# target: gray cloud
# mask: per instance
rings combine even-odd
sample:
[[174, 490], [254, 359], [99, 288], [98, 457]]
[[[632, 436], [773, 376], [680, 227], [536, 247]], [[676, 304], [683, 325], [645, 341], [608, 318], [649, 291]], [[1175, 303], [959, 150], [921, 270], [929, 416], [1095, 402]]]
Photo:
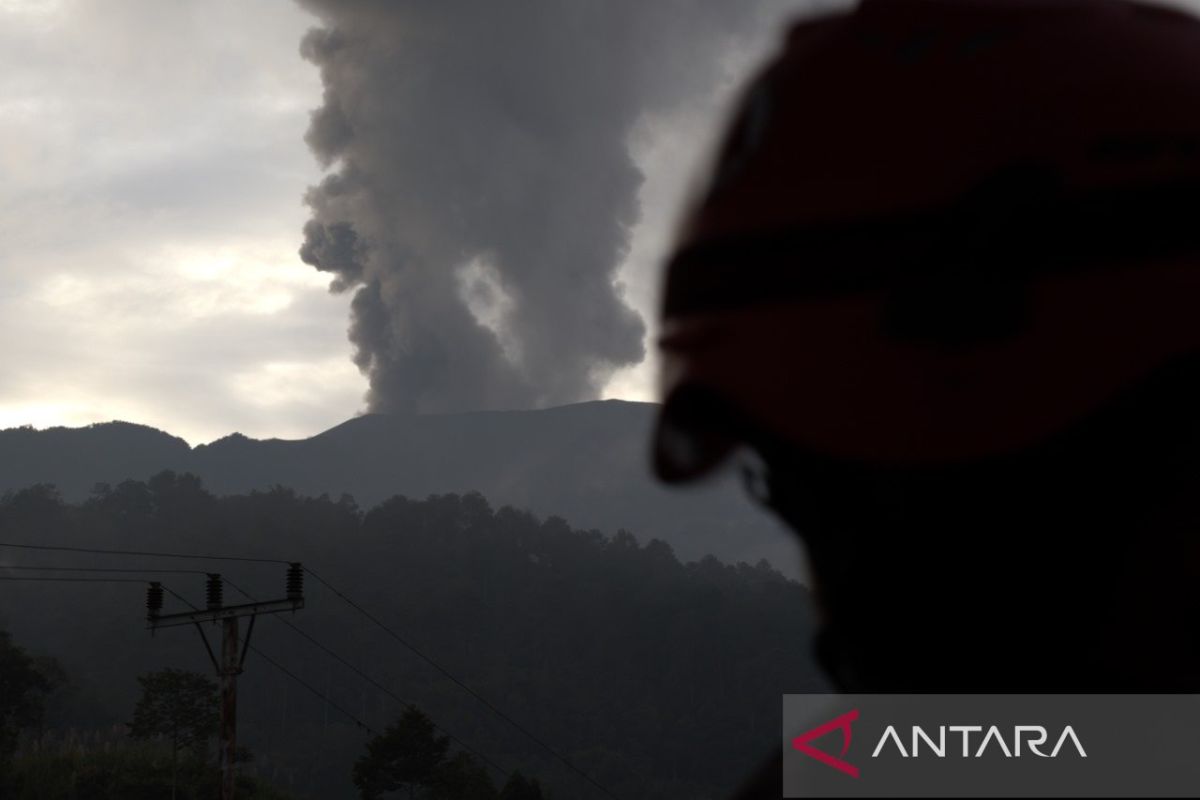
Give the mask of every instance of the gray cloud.
[[643, 359], [645, 323], [627, 303], [614, 275], [628, 253], [631, 229], [638, 223], [642, 173], [630, 152], [629, 138], [639, 120], [696, 102], [719, 83], [724, 57], [763, 32], [793, 0], [747, 3], [712, 0], [549, 0], [508, 3], [439, 0], [435, 3], [368, 0], [299, 0], [324, 23], [305, 37], [301, 52], [321, 69], [325, 102], [313, 115], [306, 141], [330, 174], [306, 196], [312, 211], [301, 253], [303, 260], [334, 275], [334, 291], [355, 290], [350, 337], [357, 349], [356, 362], [369, 377], [371, 410], [437, 411], [547, 405], [593, 398], [615, 370]]

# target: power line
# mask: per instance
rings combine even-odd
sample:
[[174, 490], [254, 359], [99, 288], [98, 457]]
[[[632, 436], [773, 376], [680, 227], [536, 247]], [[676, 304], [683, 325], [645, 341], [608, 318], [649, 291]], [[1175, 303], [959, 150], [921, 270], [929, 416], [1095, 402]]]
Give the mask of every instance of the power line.
[[195, 611], [199, 611], [200, 607], [191, 602], [187, 598], [175, 591], [165, 584], [160, 584], [162, 589]]
[[[331, 700], [317, 689], [265, 653], [252, 645], [248, 648], [270, 664], [305, 688], [328, 705], [341, 713], [352, 721], [360, 728], [372, 735], [378, 735], [377, 731], [367, 724], [356, 717], [353, 713]], [[194, 610], [199, 611], [199, 607], [177, 592], [165, 585], [161, 585], [164, 590], [187, 605]], [[240, 638], [240, 642], [245, 643]]]
[[0, 542], [0, 547], [35, 550], [73, 552], [108, 555], [126, 555], [168, 558], [249, 562], [283, 564], [290, 564], [287, 560], [238, 556], [177, 553], [167, 552], [124, 550], [44, 545], [37, 545], [18, 543]]
[[375, 737], [379, 734], [372, 727], [359, 719], [351, 712], [331, 700], [317, 689], [305, 681], [268, 655], [251, 645], [252, 651], [287, 676], [298, 683], [329, 706], [340, 712], [352, 721], [361, 729]]
[[[616, 795], [606, 788], [553, 747], [493, 704], [471, 687], [347, 596], [310, 568], [305, 566], [305, 571], [320, 583], [415, 655], [526, 737], [607, 796], [616, 799]], [[282, 559], [274, 559], [202, 554], [187, 554], [163, 552], [115, 550], [92, 548], [21, 544], [0, 542], [0, 547], [116, 555], [131, 555], [170, 558], [198, 559], [286, 564], [292, 563]]]
[[[407, 708], [416, 709], [416, 705], [400, 697], [387, 687], [377, 681], [368, 674], [329, 648], [314, 637], [284, 617], [275, 617], [276, 620], [287, 626], [340, 663], [354, 672], [373, 686]], [[460, 747], [478, 758], [506, 778], [511, 778], [511, 773], [499, 765], [493, 760], [441, 726], [434, 723], [435, 729], [440, 730]], [[254, 597], [227, 578], [223, 578], [224, 582], [254, 603]]]
[[617, 800], [616, 795], [554, 748], [497, 707], [464, 682], [378, 619], [331, 584], [310, 568], [306, 567], [304, 571], [385, 632], [390, 636], [488, 709], [554, 757], [571, 770], [606, 795]]
[[99, 578], [77, 577], [33, 576], [0, 576], [0, 581], [25, 582], [81, 582], [114, 583], [134, 583], [145, 584], [146, 580], [134, 578]]
[[206, 570], [176, 569], [139, 568], [134, 569], [118, 568], [70, 567], [35, 565], [1, 565], [0, 570], [13, 570], [26, 571], [39, 570], [59, 572], [85, 572], [108, 573], [163, 573], [186, 574], [207, 574]]
[[[325, 697], [321, 692], [256, 647], [251, 646], [250, 649], [276, 668], [308, 690], [327, 704], [347, 717], [362, 729], [373, 735], [378, 735], [374, 729], [360, 720], [351, 712]], [[131, 583], [146, 584], [145, 580], [133, 578], [86, 578], [33, 576], [0, 576], [0, 581], [53, 582], [92, 582], [115, 583]], [[195, 611], [200, 608], [164, 584], [160, 584], [165, 591], [183, 602]]]

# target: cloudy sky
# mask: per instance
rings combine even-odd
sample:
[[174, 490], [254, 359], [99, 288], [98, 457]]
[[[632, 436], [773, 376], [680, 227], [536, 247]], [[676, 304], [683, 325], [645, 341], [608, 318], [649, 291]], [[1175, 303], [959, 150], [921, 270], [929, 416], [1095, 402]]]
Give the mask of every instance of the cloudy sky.
[[[0, 427], [70, 425], [121, 418], [160, 427], [197, 444], [237, 431], [260, 438], [310, 436], [365, 409], [368, 384], [348, 335], [353, 291], [329, 292], [332, 275], [303, 262], [298, 254], [313, 210], [304, 204], [305, 191], [340, 168], [334, 158], [326, 170], [305, 140], [312, 113], [324, 104], [321, 67], [335, 64], [328, 48], [302, 58], [301, 43], [314, 25], [373, 28], [338, 17], [337, 4], [279, 0], [0, 0], [0, 332]], [[779, 0], [766, 19], [720, 40], [698, 27], [690, 62], [664, 60], [664, 79], [651, 93], [612, 100], [629, 125], [611, 126], [631, 159], [634, 195], [612, 199], [613, 213], [630, 214], [627, 248], [617, 241], [616, 298], [639, 312], [652, 331], [657, 269], [681, 197], [732, 90], [777, 40], [778, 20], [804, 3]], [[504, 259], [521, 260], [527, 252], [481, 239], [456, 267], [458, 286], [475, 279], [489, 292], [489, 258], [500, 264], [495, 275], [521, 297], [537, 294], [516, 269], [504, 274]], [[602, 373], [595, 391], [604, 397], [653, 398], [653, 363], [645, 361]], [[428, 260], [445, 256], [448, 233], [428, 234]], [[498, 393], [496, 400], [570, 396], [577, 386], [556, 394]], [[529, 349], [556, 322], [542, 320], [542, 330], [514, 342]], [[448, 18], [418, 20], [430, 30], [463, 22]], [[634, 85], [654, 66], [647, 60], [626, 78]], [[646, 42], [613, 26], [626, 47]], [[380, 156], [360, 142], [361, 164]], [[400, 46], [386, 69], [412, 54]], [[623, 342], [613, 364], [637, 349]], [[466, 179], [486, 182], [488, 171], [475, 170]], [[436, 409], [437, 394], [414, 408]], [[405, 102], [424, 102], [418, 86]], [[442, 224], [431, 215], [424, 232]], [[576, 242], [555, 242], [560, 251]]]

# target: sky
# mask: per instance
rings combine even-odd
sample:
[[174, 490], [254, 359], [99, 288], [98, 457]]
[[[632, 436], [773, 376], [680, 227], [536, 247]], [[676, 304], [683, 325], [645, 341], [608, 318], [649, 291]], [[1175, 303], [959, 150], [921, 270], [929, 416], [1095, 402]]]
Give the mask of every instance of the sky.
[[[488, 0], [441, 0], [438, 4], [371, 0], [0, 0], [0, 404], [0, 426], [76, 426], [117, 419], [152, 425], [198, 444], [238, 431], [257, 438], [311, 436], [366, 410], [462, 411], [476, 400], [485, 407], [530, 407], [593, 397], [655, 400], [654, 322], [660, 271], [681, 206], [695, 185], [735, 91], [776, 46], [784, 21], [847, 3], [836, 0], [765, 0], [743, 5], [721, 0], [554, 0], [552, 13], [487, 17]], [[618, 64], [621, 73], [590, 88], [608, 103], [610, 125], [588, 132], [566, 113], [571, 96], [549, 82], [523, 90], [543, 73], [580, 81]], [[381, 252], [352, 269], [309, 248], [312, 228], [346, 219], [375, 237]], [[514, 244], [499, 232], [454, 228], [463, 197], [479, 197], [510, 190], [513, 225], [525, 238]], [[492, 377], [454, 382], [413, 368], [429, 362], [428, 344], [491, 357]], [[553, 274], [557, 260], [522, 248], [531, 237], [553, 254], [594, 248], [581, 302], [563, 302], [561, 314], [540, 314], [576, 285]], [[572, 205], [555, 175], [582, 160], [592, 175], [614, 174], [612, 195], [591, 206]], [[457, 159], [466, 163], [428, 210], [420, 204], [430, 185], [412, 181], [432, 146], [431, 175]], [[563, 8], [619, 10], [586, 22], [606, 32], [598, 41], [549, 35], [572, 21]], [[363, 203], [345, 204], [328, 181], [363, 167], [380, 180], [363, 183]], [[545, 225], [546, 215], [576, 207], [600, 222], [591, 240], [584, 225]], [[479, 159], [461, 147], [442, 111], [490, 144]], [[612, 339], [601, 342], [575, 323], [595, 306]], [[339, 113], [360, 134], [352, 140], [337, 139]], [[495, 81], [496, 95], [516, 101], [492, 104], [479, 81]], [[474, 227], [486, 229], [495, 207], [481, 204]], [[504, 115], [517, 109], [526, 125], [504, 130]], [[541, 71], [520, 59], [529, 52], [550, 61]], [[476, 99], [457, 108], [438, 99], [466, 94]], [[524, 157], [526, 167], [509, 172], [494, 167]], [[527, 133], [550, 155], [520, 147]], [[536, 179], [548, 188], [542, 195], [519, 187]], [[1175, 0], [1170, 4], [1197, 12], [1200, 0]], [[338, 35], [305, 39], [318, 25]], [[406, 270], [420, 281], [395, 280]], [[469, 378], [485, 368], [458, 369]]]
[[[0, 335], [0, 427], [75, 425], [118, 419], [152, 425], [198, 444], [236, 431], [258, 438], [301, 438], [325, 430], [368, 408], [369, 377], [355, 363], [356, 346], [348, 338], [352, 292], [330, 292], [331, 276], [300, 260], [311, 210], [304, 195], [339, 165], [324, 164], [305, 139], [312, 113], [322, 106], [324, 89], [318, 63], [301, 55], [301, 41], [322, 19], [292, 0], [0, 0]], [[634, 400], [654, 400], [653, 323], [659, 269], [675, 219], [735, 90], [777, 41], [779, 25], [770, 23], [729, 43], [700, 41], [698, 62], [712, 62], [703, 83], [678, 94], [681, 101], [621, 109], [632, 120], [619, 143], [641, 174], [628, 207], [634, 211], [611, 279], [617, 299], [641, 315], [646, 359], [625, 358], [586, 388], [544, 397], [578, 399], [578, 392]], [[540, 404], [528, 393], [497, 396], [498, 404]]]

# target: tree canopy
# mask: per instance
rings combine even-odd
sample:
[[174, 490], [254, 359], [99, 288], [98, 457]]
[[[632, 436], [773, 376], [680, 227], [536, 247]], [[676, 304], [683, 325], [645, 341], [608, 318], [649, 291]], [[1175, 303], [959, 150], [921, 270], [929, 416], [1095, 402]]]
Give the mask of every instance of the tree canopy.
[[411, 706], [398, 721], [368, 743], [366, 755], [354, 764], [354, 780], [363, 800], [376, 800], [388, 793], [403, 790], [412, 795], [417, 788], [430, 786], [439, 767], [444, 763], [449, 747], [449, 737], [437, 734], [433, 722], [423, 712]]
[[216, 696], [217, 686], [213, 681], [201, 674], [178, 669], [169, 668], [139, 676], [138, 680], [142, 693], [129, 724], [130, 736], [135, 739], [165, 738], [175, 750], [182, 748], [202, 750], [212, 736], [216, 735], [219, 718]]
[[53, 684], [45, 669], [39, 667], [38, 661], [13, 642], [9, 632], [0, 630], [0, 772], [15, 749], [20, 731], [40, 723], [44, 709], [45, 696], [52, 690]]

